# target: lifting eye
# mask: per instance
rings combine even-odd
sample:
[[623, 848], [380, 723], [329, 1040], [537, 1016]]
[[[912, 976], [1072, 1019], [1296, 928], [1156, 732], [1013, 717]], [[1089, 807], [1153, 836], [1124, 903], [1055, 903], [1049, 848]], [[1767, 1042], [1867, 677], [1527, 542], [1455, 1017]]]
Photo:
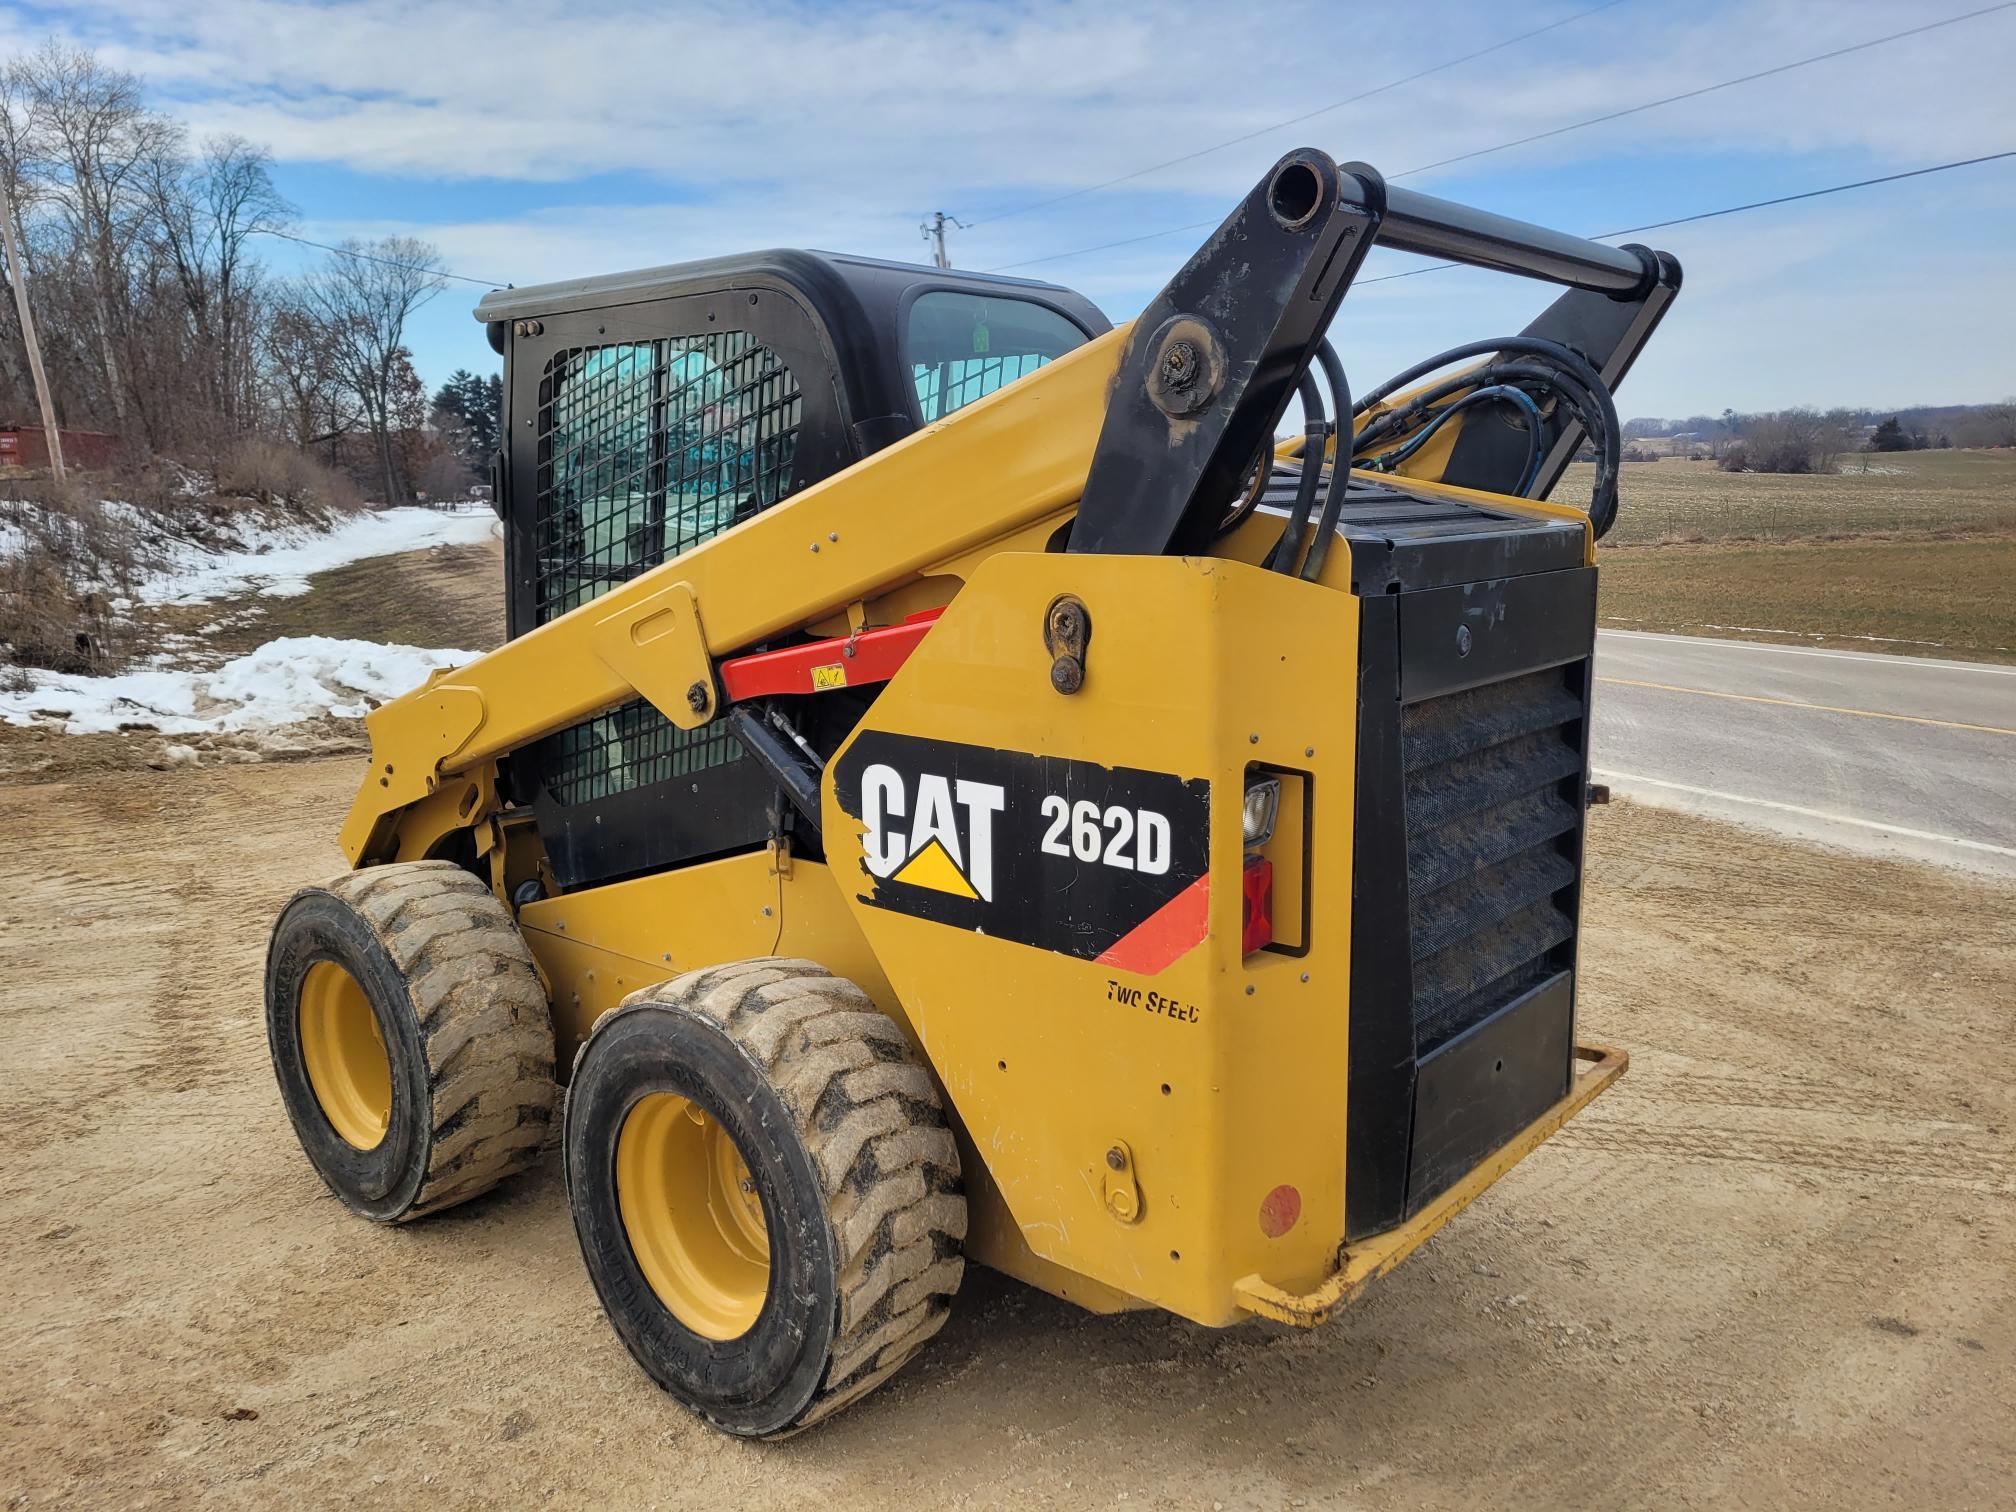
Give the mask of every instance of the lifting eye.
[[1313, 166], [1306, 162], [1297, 160], [1284, 165], [1276, 175], [1269, 189], [1269, 206], [1277, 221], [1286, 229], [1298, 229], [1311, 219], [1320, 205], [1322, 194], [1321, 180]]

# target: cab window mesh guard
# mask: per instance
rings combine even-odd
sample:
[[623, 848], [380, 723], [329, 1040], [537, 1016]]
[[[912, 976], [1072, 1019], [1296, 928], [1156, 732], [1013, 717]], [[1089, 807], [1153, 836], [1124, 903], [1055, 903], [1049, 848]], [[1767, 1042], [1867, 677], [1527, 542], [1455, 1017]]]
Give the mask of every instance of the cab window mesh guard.
[[942, 289], [922, 293], [905, 315], [905, 347], [922, 420], [929, 424], [1026, 376], [1085, 342], [1088, 333], [1060, 311], [1026, 299], [984, 297], [961, 291]]
[[537, 623], [545, 623], [787, 496], [803, 404], [796, 381], [776, 355], [743, 332], [727, 331], [698, 336], [572, 349], [554, 354], [542, 379], [537, 483], [535, 601]]
[[[561, 350], [547, 362], [540, 391], [533, 586], [536, 623], [556, 618], [786, 498], [793, 490], [793, 463], [804, 409], [798, 383], [779, 357], [744, 331], [732, 331]], [[543, 741], [540, 764], [549, 794], [563, 806], [592, 801], [741, 759], [741, 748], [724, 729], [682, 732], [647, 703], [637, 700]]]
[[935, 421], [1046, 365], [1051, 359], [1048, 354], [1031, 352], [998, 357], [953, 359], [934, 363], [912, 363], [913, 379], [924, 421]]

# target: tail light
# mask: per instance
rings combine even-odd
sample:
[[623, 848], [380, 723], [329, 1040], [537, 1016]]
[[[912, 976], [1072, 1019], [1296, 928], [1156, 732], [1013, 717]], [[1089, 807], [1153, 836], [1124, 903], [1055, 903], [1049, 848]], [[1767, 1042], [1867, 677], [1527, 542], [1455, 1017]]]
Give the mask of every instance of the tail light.
[[1273, 864], [1264, 857], [1255, 856], [1246, 858], [1242, 874], [1242, 954], [1252, 954], [1273, 942], [1272, 906], [1273, 902]]

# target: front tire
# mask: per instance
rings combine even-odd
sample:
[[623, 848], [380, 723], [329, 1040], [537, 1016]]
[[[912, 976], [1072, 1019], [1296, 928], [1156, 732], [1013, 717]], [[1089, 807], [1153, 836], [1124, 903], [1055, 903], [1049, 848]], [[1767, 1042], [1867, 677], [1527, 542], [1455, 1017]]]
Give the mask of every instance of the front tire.
[[633, 995], [598, 1024], [578, 1056], [563, 1119], [569, 1199], [587, 1267], [610, 1319], [638, 1362], [670, 1394], [717, 1427], [744, 1437], [779, 1438], [814, 1423], [881, 1384], [943, 1325], [962, 1275], [966, 1214], [957, 1153], [935, 1086], [901, 1032], [860, 989], [809, 962], [767, 958], [694, 972]]
[[551, 1014], [532, 958], [508, 911], [481, 881], [448, 861], [376, 866], [297, 893], [280, 914], [271, 937], [266, 970], [266, 1014], [272, 1063], [289, 1116], [314, 1169], [349, 1208], [376, 1222], [403, 1222], [466, 1201], [533, 1163], [550, 1126], [557, 1096]]

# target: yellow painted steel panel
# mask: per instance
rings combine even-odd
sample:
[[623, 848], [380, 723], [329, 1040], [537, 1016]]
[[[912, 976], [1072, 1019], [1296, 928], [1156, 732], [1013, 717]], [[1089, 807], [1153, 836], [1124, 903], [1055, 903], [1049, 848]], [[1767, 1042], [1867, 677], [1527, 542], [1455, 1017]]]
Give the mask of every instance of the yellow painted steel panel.
[[[848, 742], [878, 731], [1172, 774], [1211, 783], [1208, 937], [1152, 978], [874, 905], [877, 884], [862, 869], [864, 828], [826, 791], [824, 840], [835, 878], [849, 878], [852, 909], [1024, 1240], [1043, 1259], [1206, 1324], [1241, 1316], [1232, 1283], [1251, 1272], [1301, 1287], [1328, 1275], [1343, 1235], [1344, 1126], [1357, 602], [1346, 594], [1221, 560], [1004, 554], [983, 565]], [[1241, 960], [1239, 795], [1249, 760], [1308, 771], [1312, 795], [1311, 939], [1304, 959], [1264, 951]], [[1052, 690], [1042, 628], [1049, 603], [1066, 592], [1083, 599], [1093, 624], [1083, 691], [1066, 697]], [[1135, 1221], [1118, 1218], [1106, 1200], [1107, 1155], [1124, 1143], [1141, 1192]], [[1298, 1188], [1302, 1219], [1278, 1238], [1263, 1231], [1262, 1201], [1283, 1183]]]

